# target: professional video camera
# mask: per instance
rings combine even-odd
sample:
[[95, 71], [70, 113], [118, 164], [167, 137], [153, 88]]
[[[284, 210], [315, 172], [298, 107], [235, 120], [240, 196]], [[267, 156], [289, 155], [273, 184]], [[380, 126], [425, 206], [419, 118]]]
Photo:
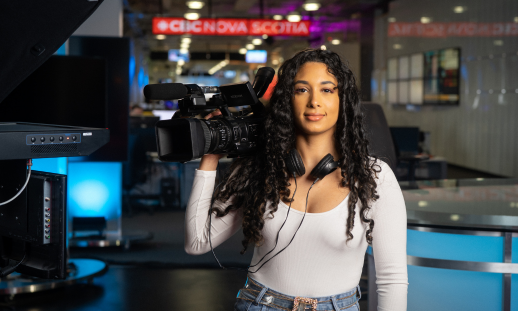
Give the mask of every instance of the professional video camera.
[[[147, 99], [158, 100], [166, 100], [179, 99], [179, 110], [171, 120], [163, 120], [156, 123], [157, 146], [159, 159], [166, 162], [186, 162], [200, 157], [206, 154], [228, 154], [228, 157], [242, 157], [251, 155], [256, 149], [265, 114], [264, 107], [259, 98], [263, 96], [272, 80], [275, 73], [274, 69], [267, 67], [263, 67], [259, 69], [252, 85], [248, 82], [223, 85], [218, 87], [176, 83], [148, 85], [144, 88], [144, 94]], [[206, 120], [192, 118], [204, 110], [212, 110], [220, 109], [222, 115]], [[227, 107], [247, 106], [248, 104], [252, 110], [243, 110], [237, 115], [233, 115]], [[218, 93], [207, 101], [205, 99], [205, 93]]]

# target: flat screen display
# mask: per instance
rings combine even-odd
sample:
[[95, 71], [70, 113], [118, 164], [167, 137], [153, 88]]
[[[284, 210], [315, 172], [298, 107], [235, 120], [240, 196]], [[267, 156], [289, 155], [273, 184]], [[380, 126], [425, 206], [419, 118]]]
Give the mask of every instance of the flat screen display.
[[392, 104], [409, 105], [457, 105], [459, 101], [460, 48], [448, 48], [446, 49], [434, 50], [421, 53], [417, 53], [407, 56], [402, 56], [388, 59], [387, 68], [388, 103]]
[[248, 50], [246, 54], [246, 62], [249, 63], [266, 63], [267, 59], [267, 51], [265, 50]]
[[180, 50], [176, 49], [170, 49], [168, 52], [168, 60], [172, 62], [177, 62], [181, 60], [185, 62], [189, 62], [189, 53], [181, 53]]

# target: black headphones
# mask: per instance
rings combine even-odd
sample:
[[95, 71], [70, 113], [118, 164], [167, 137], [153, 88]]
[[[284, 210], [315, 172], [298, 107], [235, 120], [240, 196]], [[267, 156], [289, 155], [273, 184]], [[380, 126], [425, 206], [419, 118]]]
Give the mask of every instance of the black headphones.
[[[310, 176], [318, 180], [320, 180], [337, 169], [339, 165], [338, 161], [334, 161], [333, 156], [328, 153], [324, 158], [320, 160], [318, 164], [314, 167], [310, 174]], [[300, 155], [296, 149], [292, 149], [288, 154], [285, 159], [285, 163], [290, 174], [295, 177], [299, 177], [305, 175], [305, 168], [304, 164]]]

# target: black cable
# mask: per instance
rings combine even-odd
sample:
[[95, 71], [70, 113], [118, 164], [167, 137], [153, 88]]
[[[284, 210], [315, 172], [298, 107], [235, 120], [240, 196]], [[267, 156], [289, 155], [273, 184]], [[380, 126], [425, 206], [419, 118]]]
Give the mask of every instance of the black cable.
[[276, 237], [275, 246], [266, 254], [255, 264], [254, 265], [250, 265], [249, 268], [257, 266], [261, 261], [275, 249], [277, 245], [280, 232], [282, 229], [288, 218], [290, 210], [291, 210], [291, 206], [295, 193], [296, 195], [297, 187], [296, 177], [294, 174], [294, 178], [296, 186], [292, 198], [290, 202], [289, 207], [285, 220], [281, 226], [278, 232]]
[[4, 277], [14, 272], [19, 265], [25, 260], [27, 253], [28, 252], [25, 252], [23, 257], [21, 261], [19, 261], [16, 265], [12, 266], [8, 266], [1, 269], [0, 272], [0, 278]]
[[286, 246], [276, 254], [269, 259], [265, 262], [255, 271], [249, 271], [249, 273], [256, 273], [261, 268], [268, 262], [284, 250], [290, 245], [294, 238], [296, 234], [300, 228], [305, 217], [306, 216], [307, 208], [309, 193], [311, 189], [314, 185], [319, 179], [317, 178], [313, 183], [309, 189], [307, 194], [305, 210], [304, 215], [298, 227], [288, 245]]
[[[295, 236], [302, 224], [307, 212], [307, 207], [309, 195], [310, 191], [314, 185], [319, 179], [317, 178], [313, 183], [309, 189], [307, 194], [304, 215], [298, 227], [289, 243], [282, 249], [262, 264], [258, 269], [254, 271], [250, 271], [249, 269], [245, 269], [234, 267], [229, 267], [227, 268], [223, 266], [217, 258], [215, 254], [214, 249], [212, 246], [211, 237], [211, 232], [212, 208], [214, 201], [214, 195], [219, 188], [223, 181], [222, 181], [216, 186], [216, 190], [212, 194], [209, 217], [209, 242], [213, 255], [219, 266], [223, 269], [233, 269], [243, 271], [250, 273], [255, 273], [259, 271], [262, 267], [272, 259], [279, 254], [289, 246], [294, 239]], [[292, 201], [290, 203], [287, 215], [285, 220], [283, 224], [279, 230], [276, 239], [276, 243], [273, 249], [266, 254], [254, 265], [249, 267], [253, 267], [258, 265], [262, 260], [276, 248], [278, 240], [279, 234], [285, 223], [288, 217], [292, 202], [298, 186], [295, 177], [296, 188], [292, 197]]]

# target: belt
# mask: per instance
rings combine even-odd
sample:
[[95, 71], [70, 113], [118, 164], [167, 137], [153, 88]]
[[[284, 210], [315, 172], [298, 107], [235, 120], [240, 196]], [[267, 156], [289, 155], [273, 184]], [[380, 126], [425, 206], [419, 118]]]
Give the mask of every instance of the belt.
[[326, 304], [330, 305], [325, 309], [333, 309], [337, 311], [355, 305], [361, 296], [361, 293], [358, 285], [355, 289], [343, 294], [339, 295], [321, 298], [313, 298], [288, 296], [274, 291], [266, 287], [250, 278], [248, 278], [245, 288], [239, 291], [237, 299], [239, 298], [251, 301], [251, 304], [258, 305], [259, 303], [283, 310], [292, 311], [310, 310], [315, 311], [317, 310], [317, 306]]

